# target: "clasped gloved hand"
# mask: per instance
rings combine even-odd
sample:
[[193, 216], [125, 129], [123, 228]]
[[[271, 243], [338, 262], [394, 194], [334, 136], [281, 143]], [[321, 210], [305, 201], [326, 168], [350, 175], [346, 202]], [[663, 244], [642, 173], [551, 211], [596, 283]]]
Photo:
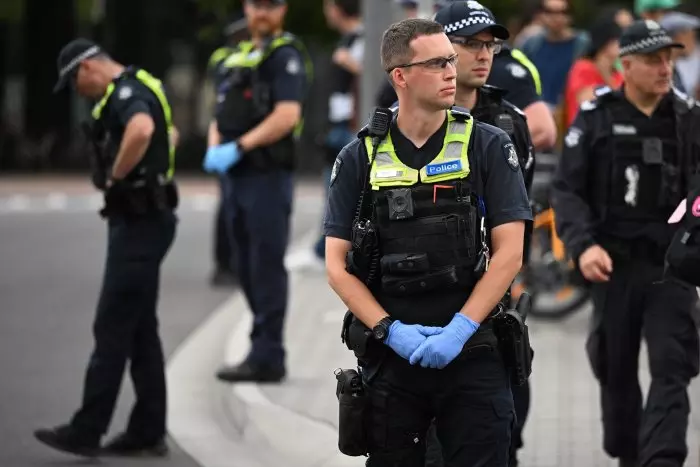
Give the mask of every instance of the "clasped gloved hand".
[[242, 156], [240, 148], [236, 142], [230, 142], [208, 148], [204, 159], [203, 166], [204, 170], [210, 173], [215, 172], [221, 174], [225, 173], [239, 162]]
[[384, 342], [399, 355], [407, 360], [421, 344], [425, 342], [426, 338], [442, 332], [443, 328], [418, 325], [407, 325], [398, 320], [392, 322], [389, 328], [387, 336]]
[[479, 324], [468, 317], [461, 313], [457, 313], [448, 325], [444, 327], [440, 333], [436, 333], [425, 340], [411, 355], [409, 361], [413, 365], [420, 362], [421, 367], [442, 369], [458, 356], [469, 339], [479, 328]]

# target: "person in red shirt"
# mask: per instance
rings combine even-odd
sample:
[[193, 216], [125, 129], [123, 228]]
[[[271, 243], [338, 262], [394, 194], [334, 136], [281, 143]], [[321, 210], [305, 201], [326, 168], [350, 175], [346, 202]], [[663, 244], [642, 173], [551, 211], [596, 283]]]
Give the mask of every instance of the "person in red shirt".
[[622, 85], [623, 78], [616, 65], [619, 51], [619, 45], [618, 40], [622, 31], [620, 27], [612, 17], [606, 15], [595, 22], [590, 31], [591, 40], [587, 53], [575, 62], [568, 75], [565, 91], [567, 127], [571, 125], [577, 114], [580, 104], [595, 97], [595, 89], [602, 86], [608, 86], [614, 90]]

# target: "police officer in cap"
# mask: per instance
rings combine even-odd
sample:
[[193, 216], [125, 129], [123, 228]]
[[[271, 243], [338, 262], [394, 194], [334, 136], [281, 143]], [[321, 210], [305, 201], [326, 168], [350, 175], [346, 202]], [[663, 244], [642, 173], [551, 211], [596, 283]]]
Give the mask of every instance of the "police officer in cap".
[[[435, 21], [443, 25], [448, 36], [459, 56], [457, 67], [457, 86], [456, 105], [470, 109], [474, 119], [499, 127], [508, 133], [515, 146], [519, 159], [519, 165], [523, 174], [528, 192], [534, 175], [534, 150], [528, 126], [528, 121], [523, 111], [504, 98], [506, 94], [517, 97], [519, 93], [515, 93], [486, 84], [492, 77], [496, 58], [510, 35], [507, 29], [499, 24], [491, 11], [476, 1], [450, 1], [435, 15]], [[516, 450], [522, 446], [522, 430], [529, 407], [529, 384], [525, 382], [524, 386], [512, 387], [517, 418], [513, 431], [510, 466], [517, 465]], [[436, 452], [429, 449], [429, 465], [442, 465]], [[530, 232], [528, 230], [524, 250], [524, 263], [528, 256]], [[504, 84], [512, 84], [506, 80]], [[432, 456], [439, 459], [432, 460]]]
[[[349, 308], [348, 346], [361, 356], [369, 399], [368, 467], [425, 465], [425, 435], [434, 418], [446, 465], [474, 466], [481, 465], [506, 466], [514, 413], [510, 382], [494, 333], [493, 316], [522, 263], [524, 224], [532, 218], [515, 148], [505, 131], [476, 121], [469, 113], [454, 106], [457, 54], [440, 24], [425, 19], [407, 19], [391, 26], [382, 36], [382, 63], [398, 92], [399, 108], [380, 133], [373, 122], [359, 134], [359, 139], [342, 149], [335, 163], [325, 221], [327, 269], [331, 286]], [[376, 249], [363, 250], [365, 234], [376, 237]], [[366, 276], [358, 266], [371, 264]], [[355, 223], [356, 214], [364, 220]]]
[[[160, 81], [144, 70], [136, 67], [126, 67], [112, 60], [100, 46], [86, 39], [75, 39], [62, 49], [58, 58], [59, 79], [55, 91], [71, 85], [80, 95], [97, 101], [92, 113], [94, 134], [109, 136], [101, 158], [105, 172], [93, 174], [97, 186], [105, 191], [105, 206], [102, 212], [108, 224], [108, 252], [103, 283], [94, 325], [95, 348], [91, 356], [85, 380], [82, 405], [67, 424], [34, 432], [37, 439], [55, 449], [83, 456], [108, 455], [144, 455], [161, 456], [166, 454], [166, 388], [163, 353], [158, 332], [157, 306], [160, 266], [174, 239], [176, 227], [175, 209], [177, 202], [173, 179], [175, 134], [170, 107]], [[137, 399], [124, 432], [100, 449], [100, 438], [107, 432], [128, 361]]]
[[292, 171], [294, 167], [295, 135], [299, 131], [302, 118], [302, 107], [308, 84], [311, 63], [304, 47], [296, 37], [283, 31], [283, 21], [287, 8], [285, 0], [245, 0], [244, 10], [251, 36], [251, 41], [242, 41], [220, 64], [228, 75], [218, 86], [216, 116], [209, 129], [209, 145], [204, 162], [204, 169], [224, 176], [227, 215], [231, 216], [233, 239], [239, 259], [238, 272], [241, 286], [254, 315], [251, 352], [243, 362], [220, 370], [216, 376], [223, 381], [257, 381], [280, 382], [286, 374], [283, 341], [283, 325], [287, 307], [288, 278], [284, 260], [289, 234], [293, 195]]
[[[696, 102], [672, 88], [671, 48], [679, 47], [659, 24], [651, 20], [633, 22], [623, 33], [619, 43], [625, 84], [620, 91], [600, 90], [595, 100], [584, 102], [564, 141], [564, 149], [553, 185], [552, 199], [558, 232], [585, 278], [592, 283], [593, 321], [587, 345], [589, 359], [601, 389], [605, 451], [623, 466], [682, 466], [687, 455], [686, 437], [689, 411], [687, 389], [691, 379], [699, 373], [699, 343], [691, 312], [697, 297], [694, 290], [679, 288], [663, 280], [664, 256], [676, 228], [667, 224], [668, 217], [687, 193], [690, 177], [697, 172], [700, 143], [700, 109]], [[638, 356], [642, 334], [648, 346], [651, 384], [645, 408], [638, 380]]]

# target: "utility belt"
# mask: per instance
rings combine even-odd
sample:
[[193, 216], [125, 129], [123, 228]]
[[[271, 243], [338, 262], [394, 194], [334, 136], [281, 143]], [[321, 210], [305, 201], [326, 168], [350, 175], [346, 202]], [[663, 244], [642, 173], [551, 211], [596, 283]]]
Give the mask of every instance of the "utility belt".
[[[342, 453], [349, 456], [364, 456], [368, 454], [368, 441], [369, 397], [367, 388], [378, 372], [390, 349], [384, 344], [374, 339], [371, 331], [349, 311], [345, 314], [341, 334], [341, 339], [349, 349], [353, 351], [358, 360], [358, 369], [336, 369], [335, 374], [337, 382], [336, 393], [339, 403], [339, 448]], [[523, 293], [515, 309], [508, 310], [500, 304], [481, 325], [476, 333], [470, 338], [457, 359], [479, 347], [489, 346], [494, 350], [498, 349], [509, 372], [511, 383], [515, 385], [524, 385], [531, 374], [531, 362], [534, 354], [530, 345], [528, 329], [525, 320], [531, 306], [531, 298], [527, 293]]]
[[140, 217], [175, 209], [179, 203], [179, 196], [175, 182], [158, 183], [154, 182], [149, 183], [143, 182], [130, 183], [125, 181], [118, 181], [106, 189], [104, 197], [105, 205], [99, 214], [104, 218], [115, 216]]

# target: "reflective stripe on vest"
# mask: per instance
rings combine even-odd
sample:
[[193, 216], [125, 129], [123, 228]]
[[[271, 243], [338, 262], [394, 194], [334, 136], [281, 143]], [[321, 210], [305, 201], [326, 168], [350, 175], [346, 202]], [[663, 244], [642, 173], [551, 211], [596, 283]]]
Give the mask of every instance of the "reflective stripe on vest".
[[[173, 125], [171, 108], [163, 90], [162, 82], [144, 70], [139, 69], [136, 73], [136, 78], [150, 90], [157, 98], [163, 110], [168, 135], [169, 155], [169, 166], [166, 176], [169, 181], [173, 177], [175, 168], [175, 148], [172, 137]], [[115, 89], [115, 85], [112, 81], [108, 86], [106, 93], [102, 98], [94, 107], [92, 111], [92, 116], [95, 120], [99, 120], [108, 101]]]
[[[262, 50], [254, 50], [255, 44], [250, 41], [241, 41], [238, 45], [223, 63], [223, 68], [256, 68], [275, 50], [284, 46], [291, 45], [302, 54], [307, 80], [307, 89], [312, 78], [313, 72], [313, 63], [304, 45], [294, 36], [290, 34], [283, 34], [272, 41], [263, 54]], [[304, 122], [303, 117], [294, 129], [294, 137], [300, 136], [303, 130]]]
[[[373, 190], [378, 190], [383, 187], [404, 186], [411, 186], [420, 182], [426, 184], [465, 178], [470, 174], [470, 167], [468, 157], [468, 149], [473, 127], [473, 117], [465, 121], [458, 120], [448, 111], [448, 127], [443, 146], [439, 154], [428, 164], [419, 171], [403, 164], [397, 156], [389, 134], [380, 144], [371, 170], [370, 181]], [[366, 137], [365, 143], [370, 161], [373, 153], [371, 137]]]
[[542, 87], [540, 75], [537, 68], [532, 61], [528, 59], [526, 55], [521, 51], [514, 48], [511, 52], [512, 57], [529, 70], [534, 80], [537, 94], [541, 97], [542, 91]]

